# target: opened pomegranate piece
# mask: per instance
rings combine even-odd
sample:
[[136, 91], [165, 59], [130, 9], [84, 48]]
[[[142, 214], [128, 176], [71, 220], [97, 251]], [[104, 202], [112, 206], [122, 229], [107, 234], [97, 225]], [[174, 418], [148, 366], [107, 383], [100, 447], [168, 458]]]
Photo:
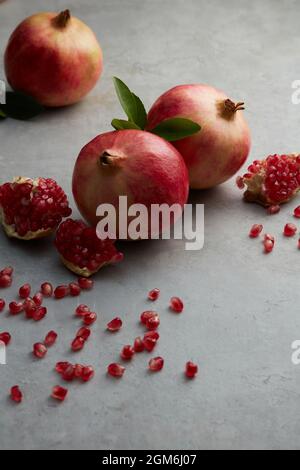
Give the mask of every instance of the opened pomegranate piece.
[[[123, 255], [116, 249], [113, 241], [109, 240], [100, 240], [97, 236], [95, 228], [89, 227], [82, 221], [69, 219], [61, 224], [57, 232], [56, 237], [55, 244], [64, 264], [67, 268], [83, 277], [88, 277], [99, 270], [103, 266], [109, 264], [118, 262], [123, 259]], [[89, 284], [86, 280], [78, 279], [79, 286], [83, 289], [88, 289], [92, 287], [91, 282]]]
[[22, 177], [17, 177], [10, 183], [6, 183], [0, 186], [0, 217], [5, 231], [8, 236], [26, 240], [48, 236], [58, 227], [63, 218], [70, 216], [71, 212], [66, 194], [60, 186], [52, 179], [41, 178], [33, 179]]

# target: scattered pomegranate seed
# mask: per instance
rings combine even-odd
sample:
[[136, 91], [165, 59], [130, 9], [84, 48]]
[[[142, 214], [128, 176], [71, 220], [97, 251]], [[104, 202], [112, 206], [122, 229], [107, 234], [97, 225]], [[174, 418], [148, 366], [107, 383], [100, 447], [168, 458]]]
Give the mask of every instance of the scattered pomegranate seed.
[[11, 337], [10, 333], [6, 332], [2, 332], [1, 334], [0, 332], [0, 341], [2, 341], [6, 346], [10, 343]]
[[73, 282], [69, 284], [70, 295], [72, 296], [76, 296], [80, 295], [81, 291], [81, 289], [78, 283], [74, 282]]
[[76, 378], [81, 378], [83, 369], [84, 366], [80, 364], [75, 364], [74, 369], [74, 374]]
[[90, 309], [87, 305], [83, 304], [80, 304], [76, 309], [75, 313], [76, 315], [81, 317], [87, 315], [85, 314], [90, 313]]
[[116, 317], [107, 324], [107, 329], [112, 332], [114, 332], [119, 331], [122, 326], [122, 320], [118, 317]]
[[23, 395], [19, 387], [19, 386], [16, 385], [12, 387], [10, 391], [10, 396], [11, 400], [17, 403], [20, 403], [22, 401], [23, 397]]
[[268, 233], [267, 232], [264, 236], [264, 240], [269, 240], [273, 242], [274, 244], [275, 242], [275, 237], [272, 235]]
[[0, 299], [0, 312], [2, 312], [4, 310], [6, 303], [3, 299]]
[[94, 370], [92, 366], [84, 366], [82, 370], [81, 379], [85, 382], [86, 382], [90, 380], [94, 377]]
[[144, 338], [144, 339], [148, 338], [155, 339], [153, 340], [158, 341], [159, 337], [160, 337], [158, 332], [156, 331], [149, 331], [145, 333]]
[[10, 266], [8, 266], [6, 267], [0, 271], [0, 276], [5, 275], [9, 276], [10, 277], [12, 276], [14, 269]]
[[149, 369], [154, 372], [161, 371], [164, 365], [164, 359], [161, 357], [156, 357], [151, 359], [150, 358], [149, 365]]
[[56, 287], [54, 291], [54, 297], [57, 299], [61, 299], [65, 297], [69, 294], [69, 287], [65, 285], [61, 285], [57, 287]]
[[94, 323], [97, 319], [97, 314], [94, 312], [88, 312], [83, 318], [83, 323], [87, 325], [90, 325]]
[[31, 288], [30, 284], [24, 284], [24, 285], [20, 287], [19, 292], [19, 296], [24, 299], [28, 298], [30, 296]]
[[113, 363], [109, 365], [107, 369], [108, 374], [114, 377], [122, 377], [125, 371], [125, 367], [117, 363]]
[[81, 350], [84, 346], [85, 342], [84, 338], [79, 336], [74, 339], [71, 344], [71, 349], [75, 352]]
[[75, 376], [75, 367], [71, 364], [69, 363], [65, 369], [62, 373], [62, 378], [66, 381], [73, 381], [73, 380]]
[[179, 297], [172, 297], [170, 300], [170, 307], [173, 311], [177, 313], [181, 313], [183, 311], [184, 307], [184, 305], [182, 301]]
[[29, 297], [24, 300], [23, 305], [25, 311], [27, 314], [27, 310], [36, 309], [36, 305], [32, 298], [30, 297]]
[[4, 274], [2, 275], [0, 275], [0, 286], [1, 288], [5, 288], [10, 287], [12, 283], [12, 279], [11, 276]]
[[33, 354], [38, 358], [44, 358], [47, 353], [47, 347], [42, 343], [35, 343], [33, 346]]
[[152, 289], [148, 294], [148, 299], [152, 301], [153, 301], [157, 300], [160, 294], [160, 289], [156, 288]]
[[147, 319], [146, 324], [146, 326], [148, 330], [155, 330], [159, 327], [160, 323], [159, 315], [157, 314]]
[[130, 360], [134, 356], [135, 352], [134, 348], [130, 345], [125, 345], [122, 350], [121, 353], [121, 358], [124, 360]]
[[55, 331], [51, 330], [52, 331], [49, 331], [45, 338], [44, 343], [47, 347], [49, 347], [53, 345], [56, 342], [58, 335]]
[[92, 279], [89, 279], [87, 278], [82, 277], [78, 279], [78, 283], [81, 289], [85, 290], [89, 290], [93, 288], [94, 282]]
[[283, 232], [286, 237], [290, 237], [294, 236], [297, 231], [297, 227], [292, 223], [287, 223], [284, 228], [284, 230]]
[[197, 375], [198, 371], [198, 366], [194, 363], [190, 361], [189, 360], [186, 364], [185, 375], [189, 378], [193, 378]]
[[47, 308], [42, 306], [37, 308], [32, 312], [32, 319], [35, 321], [39, 321], [41, 320], [46, 316], [47, 312]]
[[236, 179], [236, 184], [239, 189], [243, 189], [245, 185], [243, 179], [243, 177], [239, 176]]
[[52, 297], [53, 293], [53, 287], [51, 283], [47, 282], [46, 282], [41, 285], [41, 293], [46, 297]]
[[251, 228], [249, 233], [249, 237], [252, 238], [257, 238], [259, 236], [263, 229], [263, 225], [259, 224], [254, 224]]
[[143, 352], [145, 347], [144, 346], [143, 339], [141, 337], [137, 337], [136, 339], [135, 337], [134, 346], [134, 350], [136, 353]]
[[60, 374], [62, 374], [68, 367], [70, 365], [69, 362], [58, 362], [55, 367], [55, 370]]
[[264, 239], [263, 245], [264, 243], [264, 247], [265, 253], [269, 253], [272, 252], [272, 251], [274, 247], [274, 242], [272, 240], [268, 239], [266, 239], [265, 241]]
[[267, 208], [267, 213], [271, 215], [274, 215], [280, 212], [281, 208], [280, 209], [280, 205], [272, 205]]
[[300, 249], [300, 238], [298, 241], [298, 249]]
[[21, 313], [24, 309], [23, 302], [16, 302], [14, 301], [9, 304], [9, 309], [11, 314], [14, 315]]
[[294, 210], [294, 217], [299, 218], [300, 218], [300, 206], [297, 206]]
[[40, 292], [36, 293], [33, 297], [33, 300], [36, 306], [39, 307], [42, 305], [43, 301], [43, 294]]
[[152, 311], [148, 310], [150, 311], [145, 311], [141, 313], [140, 319], [141, 323], [146, 325], [147, 321], [152, 317], [156, 315], [158, 315], [156, 311]]
[[91, 333], [91, 330], [87, 327], [81, 327], [76, 334], [76, 337], [80, 337], [84, 339], [85, 342], [89, 337]]
[[52, 392], [51, 397], [59, 401], [64, 401], [68, 393], [68, 389], [65, 388], [60, 386], [54, 386], [52, 390]]
[[148, 352], [152, 352], [155, 347], [157, 342], [157, 340], [151, 337], [144, 337], [143, 341], [144, 347]]

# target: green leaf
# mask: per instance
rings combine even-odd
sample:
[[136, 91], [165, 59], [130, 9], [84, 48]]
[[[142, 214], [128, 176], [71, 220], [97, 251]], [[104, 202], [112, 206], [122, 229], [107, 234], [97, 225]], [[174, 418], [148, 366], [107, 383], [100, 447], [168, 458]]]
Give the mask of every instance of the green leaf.
[[140, 130], [140, 127], [138, 126], [134, 123], [133, 122], [119, 119], [113, 119], [111, 123], [112, 127], [113, 127], [117, 130], [131, 129], [135, 129]]
[[164, 121], [163, 120], [160, 124], [150, 131], [151, 132], [163, 138], [168, 141], [176, 141], [195, 134], [200, 131], [201, 127], [196, 123], [191, 120], [184, 118], [171, 118]]
[[34, 117], [42, 112], [44, 108], [31, 97], [19, 92], [8, 91], [6, 94], [6, 104], [1, 105], [1, 109], [4, 114], [12, 118], [20, 120], [27, 120]]
[[123, 109], [128, 118], [128, 120], [136, 124], [140, 129], [144, 129], [146, 125], [147, 121], [147, 114], [144, 106], [140, 98], [130, 91], [126, 84], [117, 77], [113, 77], [114, 84], [118, 98]]

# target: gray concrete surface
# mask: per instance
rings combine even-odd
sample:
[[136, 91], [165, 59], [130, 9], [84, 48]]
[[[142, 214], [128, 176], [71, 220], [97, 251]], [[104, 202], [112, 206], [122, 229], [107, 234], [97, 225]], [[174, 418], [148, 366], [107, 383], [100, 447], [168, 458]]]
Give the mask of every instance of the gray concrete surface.
[[[9, 330], [14, 338], [8, 352], [8, 364], [0, 367], [0, 449], [275, 449], [300, 448], [299, 400], [300, 396], [300, 368], [291, 363], [291, 342], [300, 338], [299, 291], [299, 255], [295, 240], [284, 239], [280, 234], [284, 223], [290, 220], [295, 203], [288, 204], [277, 217], [267, 217], [261, 208], [243, 204], [233, 180], [214, 190], [191, 194], [192, 200], [206, 205], [205, 246], [201, 252], [186, 252], [182, 241], [164, 241], [124, 245], [126, 260], [117, 267], [103, 270], [97, 277], [96, 289], [79, 300], [90, 303], [101, 315], [86, 349], [76, 356], [67, 350], [78, 324], [72, 316], [77, 300], [48, 301], [49, 313], [46, 320], [37, 324], [0, 314], [0, 330]], [[120, 76], [150, 105], [161, 92], [179, 83], [207, 82], [223, 89], [235, 100], [245, 100], [253, 138], [252, 158], [272, 153], [299, 151], [300, 106], [291, 104], [292, 81], [299, 78], [300, 37], [298, 33], [300, 6], [298, 1], [192, 0], [67, 0], [6, 0], [0, 5], [0, 52], [2, 56], [9, 34], [20, 20], [37, 11], [70, 9], [96, 31], [104, 51], [105, 69], [101, 82], [81, 104], [68, 109], [49, 112], [31, 122], [8, 121], [0, 123], [0, 181], [7, 181], [17, 173], [31, 176], [46, 175], [56, 178], [69, 193], [74, 160], [82, 146], [97, 134], [110, 128], [110, 119], [121, 116], [110, 79], [114, 75]], [[106, 365], [117, 358], [120, 347], [142, 332], [137, 320], [139, 313], [149, 305], [145, 299], [147, 290], [159, 286], [163, 294], [157, 305], [162, 317], [161, 340], [156, 352], [166, 358], [165, 370], [154, 376], [147, 374], [147, 354], [136, 357], [121, 381], [110, 380], [105, 374]], [[60, 264], [49, 240], [26, 244], [10, 241], [0, 232], [1, 265], [14, 264], [16, 271], [14, 287], [0, 294], [7, 299], [13, 297], [18, 286], [28, 280], [36, 289], [43, 280], [61, 283], [73, 278]], [[87, 385], [71, 384], [68, 400], [59, 406], [48, 398], [51, 387], [60, 381], [52, 370], [56, 361], [64, 358], [93, 364], [97, 371], [95, 379]], [[263, 256], [260, 242], [248, 240], [247, 232], [253, 222], [263, 222], [267, 230], [278, 236], [273, 255]], [[58, 331], [61, 339], [42, 362], [33, 360], [30, 353], [32, 343], [41, 339], [51, 327]], [[196, 381], [187, 382], [182, 374], [185, 362], [191, 358], [200, 364], [200, 374]], [[169, 296], [179, 294], [187, 304], [182, 316], [172, 315], [167, 308]], [[104, 333], [105, 323], [116, 315], [123, 316], [125, 326], [121, 332], [114, 336]], [[17, 382], [25, 392], [24, 404], [16, 407], [7, 398], [8, 389]]]

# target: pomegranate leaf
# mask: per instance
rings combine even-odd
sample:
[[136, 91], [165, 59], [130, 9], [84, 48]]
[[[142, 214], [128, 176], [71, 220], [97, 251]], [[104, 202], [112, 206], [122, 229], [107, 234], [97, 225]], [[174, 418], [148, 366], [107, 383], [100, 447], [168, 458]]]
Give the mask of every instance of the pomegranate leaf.
[[147, 113], [145, 109], [144, 105], [139, 97], [132, 93], [133, 96], [136, 102], [137, 114], [137, 118], [138, 118], [135, 122], [141, 129], [145, 129], [145, 128], [147, 124]]
[[140, 129], [144, 129], [146, 125], [147, 121], [147, 116], [145, 108], [142, 102], [135, 94], [131, 92], [127, 85], [118, 78], [117, 77], [113, 77], [114, 84], [117, 95], [121, 105], [124, 111], [128, 118], [128, 120], [136, 124]]
[[117, 130], [132, 129], [140, 130], [140, 127], [138, 126], [134, 123], [133, 122], [119, 119], [113, 119], [111, 123], [112, 127], [113, 127]]
[[179, 118], [171, 118], [161, 122], [158, 126], [151, 130], [151, 132], [163, 138], [168, 141], [176, 141], [195, 134], [201, 130], [201, 126], [189, 119], [183, 118], [177, 117]]
[[1, 110], [8, 116], [15, 119], [22, 120], [27, 120], [34, 117], [42, 112], [44, 108], [31, 97], [19, 92], [8, 91], [6, 94], [6, 104], [1, 105]]

